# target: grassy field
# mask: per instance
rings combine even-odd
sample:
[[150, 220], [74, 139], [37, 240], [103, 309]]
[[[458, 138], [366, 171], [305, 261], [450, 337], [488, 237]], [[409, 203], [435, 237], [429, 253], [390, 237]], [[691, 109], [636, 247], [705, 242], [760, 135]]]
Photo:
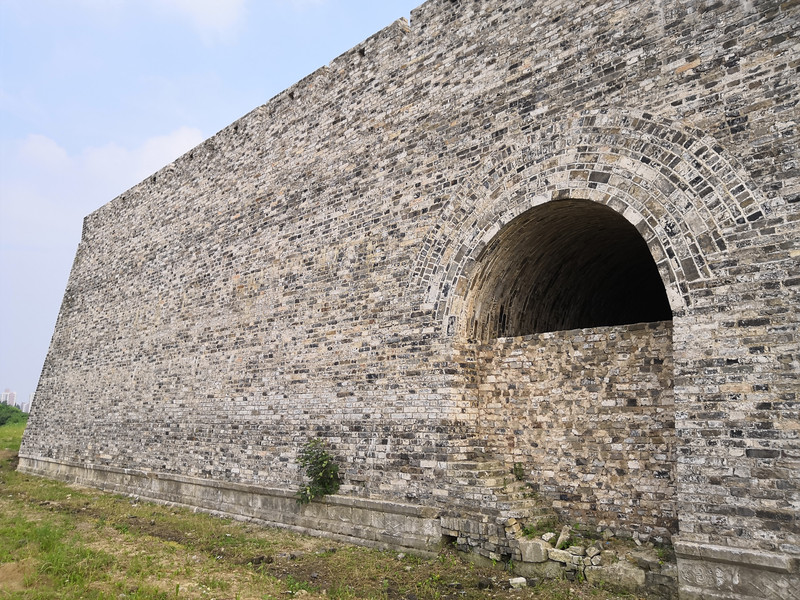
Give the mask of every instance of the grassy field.
[[20, 474], [15, 471], [20, 440], [25, 424], [0, 426], [0, 599], [149, 599], [260, 600], [299, 597], [337, 599], [373, 598], [389, 600], [474, 599], [478, 598], [564, 600], [631, 598], [568, 581], [543, 582], [523, 590], [505, 590], [510, 575], [500, 567], [483, 569], [474, 566], [446, 547], [434, 559], [367, 549], [195, 513]]

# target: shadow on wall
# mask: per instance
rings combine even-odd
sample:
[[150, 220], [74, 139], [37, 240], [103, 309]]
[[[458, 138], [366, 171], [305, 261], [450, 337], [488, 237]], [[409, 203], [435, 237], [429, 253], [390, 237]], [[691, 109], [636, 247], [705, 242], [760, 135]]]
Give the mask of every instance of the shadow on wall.
[[478, 257], [468, 296], [470, 320], [467, 326], [467, 338], [486, 342], [496, 338], [591, 327], [671, 320], [672, 316], [665, 288], [647, 245], [635, 227], [613, 209], [591, 201], [570, 199], [550, 202], [523, 213], [500, 231]]

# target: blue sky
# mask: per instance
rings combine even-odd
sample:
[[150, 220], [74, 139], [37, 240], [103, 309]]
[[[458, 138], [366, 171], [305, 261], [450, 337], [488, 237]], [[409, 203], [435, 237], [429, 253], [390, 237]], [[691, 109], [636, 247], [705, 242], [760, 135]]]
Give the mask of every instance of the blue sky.
[[423, 0], [0, 0], [0, 389], [11, 388], [23, 400], [35, 391], [80, 236], [83, 217], [289, 86], [400, 17], [406, 17]]

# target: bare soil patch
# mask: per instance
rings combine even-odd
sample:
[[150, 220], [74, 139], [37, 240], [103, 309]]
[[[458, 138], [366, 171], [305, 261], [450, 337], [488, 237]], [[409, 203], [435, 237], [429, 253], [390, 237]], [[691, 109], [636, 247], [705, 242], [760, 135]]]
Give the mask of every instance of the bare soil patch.
[[35, 571], [35, 561], [31, 559], [21, 561], [0, 564], [0, 592], [16, 592], [23, 591], [26, 587], [25, 582]]

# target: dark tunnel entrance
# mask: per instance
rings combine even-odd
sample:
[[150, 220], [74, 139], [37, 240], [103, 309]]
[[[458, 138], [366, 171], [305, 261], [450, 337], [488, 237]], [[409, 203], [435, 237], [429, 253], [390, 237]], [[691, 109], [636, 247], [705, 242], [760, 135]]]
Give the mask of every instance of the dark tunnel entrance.
[[613, 209], [590, 200], [555, 200], [525, 212], [503, 228], [484, 249], [479, 257], [469, 294], [472, 319], [467, 330], [468, 338], [485, 341], [496, 338], [572, 329], [671, 320], [672, 315], [664, 285], [646, 243], [635, 227]]

